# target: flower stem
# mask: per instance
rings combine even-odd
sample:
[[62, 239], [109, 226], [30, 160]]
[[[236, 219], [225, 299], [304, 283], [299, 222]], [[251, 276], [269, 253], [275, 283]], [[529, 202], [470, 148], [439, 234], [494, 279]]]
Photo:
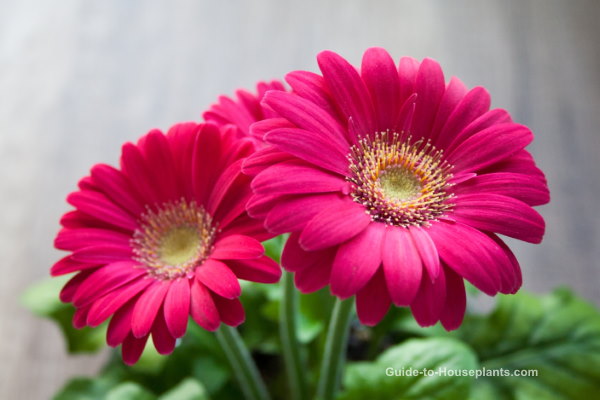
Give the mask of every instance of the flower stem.
[[333, 309], [327, 335], [317, 391], [317, 399], [322, 400], [330, 400], [334, 399], [340, 384], [348, 338], [349, 330], [349, 325], [352, 314], [353, 306], [353, 300], [349, 299], [343, 300], [337, 299]]
[[238, 332], [237, 329], [223, 324], [220, 329], [215, 333], [231, 365], [244, 395], [247, 400], [269, 400], [270, 398], [265, 384], [248, 350]]
[[295, 288], [292, 274], [285, 271], [282, 279], [283, 295], [280, 310], [280, 331], [284, 361], [286, 366], [291, 395], [291, 399], [296, 400], [303, 400], [307, 399], [307, 387], [305, 375], [306, 371], [301, 360], [300, 347], [297, 337], [297, 319], [299, 315], [298, 306], [298, 294]]

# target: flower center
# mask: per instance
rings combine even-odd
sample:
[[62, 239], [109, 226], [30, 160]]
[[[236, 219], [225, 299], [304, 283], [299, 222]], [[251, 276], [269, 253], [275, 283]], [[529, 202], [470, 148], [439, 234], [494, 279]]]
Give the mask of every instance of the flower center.
[[446, 190], [449, 185], [448, 181], [451, 177], [452, 166], [443, 159], [443, 153], [428, 142], [421, 140], [412, 143], [411, 137], [389, 132], [382, 132], [360, 139], [358, 145], [352, 146], [349, 156], [350, 166], [350, 176], [346, 179], [354, 184], [351, 195], [354, 201], [364, 205], [374, 221], [384, 222], [388, 224], [407, 227], [412, 225], [421, 226], [440, 216], [453, 205], [446, 201], [453, 196]]
[[198, 206], [195, 201], [187, 202], [184, 198], [178, 201], [166, 203], [153, 209], [149, 208], [140, 218], [139, 227], [134, 233], [131, 243], [134, 254], [134, 259], [147, 269], [149, 275], [161, 280], [172, 279], [185, 276], [191, 277], [196, 267], [202, 264], [212, 249], [214, 239], [215, 229], [212, 225], [212, 219], [202, 206]]

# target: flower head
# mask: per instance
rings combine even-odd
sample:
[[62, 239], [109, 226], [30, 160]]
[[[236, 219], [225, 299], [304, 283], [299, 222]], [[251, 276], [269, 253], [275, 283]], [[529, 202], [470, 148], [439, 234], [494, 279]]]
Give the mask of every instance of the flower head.
[[241, 137], [246, 137], [251, 139], [257, 147], [261, 148], [264, 144], [261, 132], [256, 133], [251, 131], [250, 128], [253, 123], [261, 120], [278, 117], [276, 113], [268, 107], [262, 107], [261, 102], [266, 92], [271, 90], [284, 91], [285, 89], [283, 85], [280, 81], [275, 80], [267, 82], [259, 82], [256, 86], [256, 94], [250, 92], [242, 89], [237, 90], [235, 100], [226, 96], [220, 96], [217, 102], [211, 106], [208, 110], [203, 113], [203, 118], [227, 129], [234, 130]]
[[238, 298], [241, 292], [238, 279], [273, 283], [280, 278], [279, 266], [264, 255], [260, 242], [270, 237], [259, 222], [250, 218], [245, 210], [245, 204], [250, 195], [249, 178], [241, 173], [242, 160], [255, 150], [253, 144], [211, 124], [186, 123], [173, 126], [166, 135], [154, 129], [137, 142], [123, 145], [120, 170], [104, 164], [93, 166], [90, 176], [80, 180], [79, 190], [69, 195], [67, 201], [76, 208], [62, 217], [63, 228], [56, 237], [55, 246], [71, 253], [52, 267], [51, 274], [58, 275], [77, 272], [61, 291], [61, 300], [72, 303], [77, 308], [73, 322], [76, 327], [97, 326], [112, 316], [108, 327], [107, 341], [112, 347], [122, 344], [123, 360], [130, 365], [137, 361], [150, 334], [158, 351], [166, 355], [173, 350], [176, 339], [185, 334], [189, 316], [206, 330], [216, 330], [221, 322], [235, 327], [244, 320], [244, 311]]
[[440, 321], [447, 330], [460, 326], [465, 308], [464, 278], [489, 295], [516, 292], [521, 284], [520, 268], [513, 254], [497, 234], [501, 234], [533, 243], [541, 242], [544, 231], [544, 220], [532, 207], [549, 202], [549, 193], [544, 176], [525, 149], [533, 137], [529, 129], [514, 122], [505, 110], [491, 109], [488, 92], [480, 86], [469, 90], [455, 77], [447, 83], [437, 61], [402, 58], [397, 66], [387, 52], [379, 47], [365, 51], [360, 69], [355, 68], [337, 54], [327, 51], [319, 53], [318, 60], [322, 75], [301, 71], [292, 72], [285, 77], [293, 92], [267, 92], [263, 104], [279, 114], [279, 118], [257, 122], [250, 129], [266, 133], [264, 139], [272, 147], [259, 150], [244, 163], [244, 172], [255, 176], [252, 183], [254, 194], [248, 205], [249, 214], [265, 218], [265, 226], [273, 233], [292, 232], [282, 257], [283, 267], [294, 272], [297, 288], [309, 293], [329, 284], [332, 293], [342, 299], [356, 295], [358, 317], [363, 323], [373, 325], [381, 320], [392, 303], [398, 306], [410, 306], [417, 321], [424, 326]]

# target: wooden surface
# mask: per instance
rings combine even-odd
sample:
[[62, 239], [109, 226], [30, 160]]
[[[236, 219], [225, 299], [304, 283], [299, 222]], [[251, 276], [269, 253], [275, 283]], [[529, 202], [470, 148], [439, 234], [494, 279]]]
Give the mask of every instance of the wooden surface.
[[369, 0], [359, 1], [193, 1], [60, 1], [0, 0], [0, 317], [0, 399], [46, 399], [71, 376], [96, 372], [102, 357], [67, 357], [60, 334], [52, 324], [36, 319], [20, 306], [17, 299], [25, 287], [47, 276], [49, 265], [61, 255], [51, 248], [59, 217], [67, 208], [64, 198], [94, 162], [116, 163], [121, 143], [135, 138], [154, 127], [166, 128], [176, 121], [198, 119], [200, 114], [220, 93], [231, 93], [236, 87], [250, 87], [259, 79], [279, 77], [291, 69], [316, 69], [315, 54], [322, 49], [333, 49], [357, 63], [365, 47], [383, 45], [397, 58], [403, 55], [437, 58], [449, 76], [457, 75], [470, 86], [483, 85], [492, 93], [494, 106], [507, 108], [517, 121], [531, 126], [537, 138], [530, 148], [549, 179], [553, 203], [540, 209], [549, 226], [543, 245], [514, 244], [514, 248], [522, 263], [526, 288], [542, 293], [559, 285], [569, 285], [594, 303], [600, 303], [599, 245], [600, 167], [600, 0], [432, 1]]

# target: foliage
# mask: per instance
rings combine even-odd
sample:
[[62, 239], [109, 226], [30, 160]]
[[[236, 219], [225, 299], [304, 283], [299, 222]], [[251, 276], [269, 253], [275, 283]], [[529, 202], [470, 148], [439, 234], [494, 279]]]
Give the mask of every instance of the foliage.
[[[378, 326], [370, 328], [353, 323], [347, 355], [349, 359], [339, 400], [370, 399], [468, 399], [474, 400], [590, 399], [600, 392], [600, 312], [564, 288], [545, 296], [538, 296], [521, 291], [518, 295], [498, 296], [495, 308], [487, 314], [468, 313], [462, 326], [454, 332], [446, 332], [441, 327], [419, 328], [407, 309], [392, 309]], [[149, 344], [138, 364], [130, 368], [123, 364], [118, 353], [114, 353], [97, 377], [79, 377], [69, 381], [56, 396], [56, 400], [104, 399], [163, 400], [222, 399], [241, 398], [228, 363], [214, 336], [190, 322], [187, 333], [170, 356], [160, 356]], [[278, 330], [278, 315], [281, 298], [280, 286], [244, 283], [242, 299], [247, 313], [246, 321], [239, 329], [275, 398], [288, 398]], [[94, 352], [104, 347], [105, 328], [75, 330], [70, 323], [74, 311], [71, 305], [60, 303], [58, 293], [66, 279], [55, 278], [30, 288], [22, 298], [23, 304], [37, 315], [54, 320], [63, 333], [70, 353]], [[328, 291], [324, 290], [300, 297], [299, 335], [310, 384], [314, 389], [323, 350], [323, 337], [333, 303]], [[410, 370], [500, 371], [510, 374], [514, 371], [529, 370], [539, 371], [537, 376], [459, 376], [435, 375], [395, 376]], [[278, 261], [285, 238], [279, 237], [266, 243], [267, 254]], [[479, 297], [470, 297], [470, 304], [479, 303]]]

